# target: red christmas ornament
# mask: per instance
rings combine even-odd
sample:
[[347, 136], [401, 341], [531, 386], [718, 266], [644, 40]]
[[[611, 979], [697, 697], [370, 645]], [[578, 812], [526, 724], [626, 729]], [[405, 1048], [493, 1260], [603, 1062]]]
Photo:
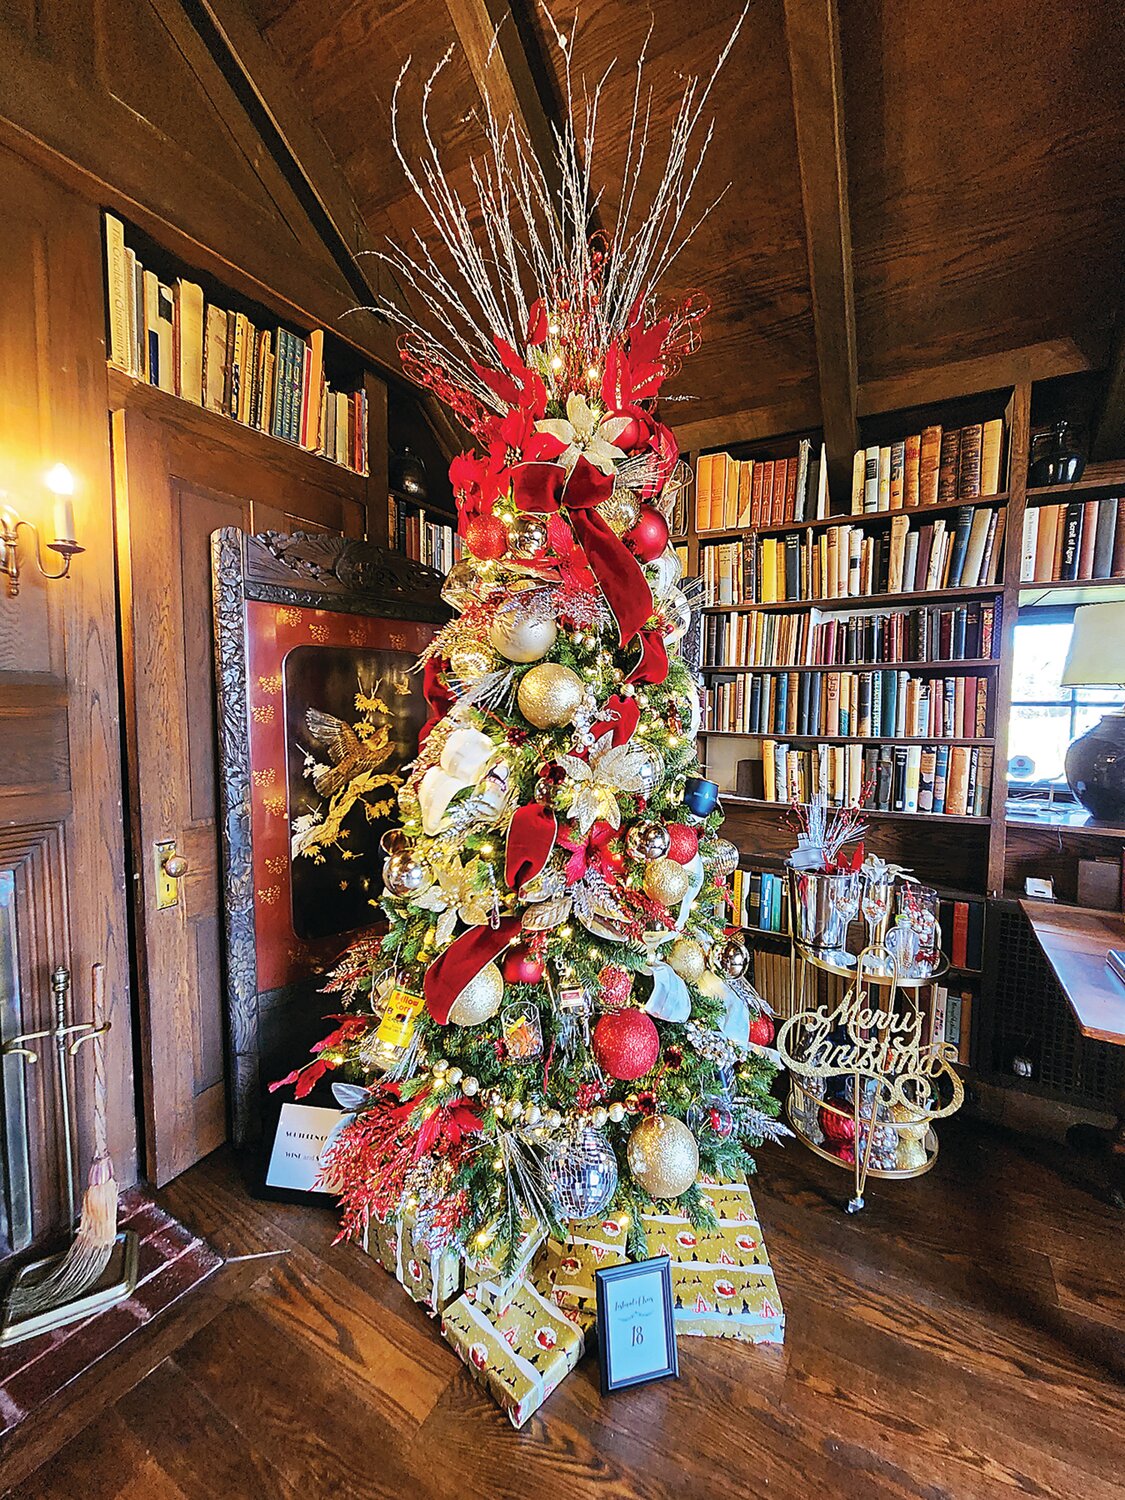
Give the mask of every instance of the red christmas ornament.
[[502, 965], [502, 974], [506, 983], [517, 984], [535, 984], [542, 980], [544, 973], [544, 963], [523, 944], [514, 944], [507, 950]]
[[607, 1074], [618, 1080], [629, 1081], [639, 1078], [651, 1071], [659, 1055], [659, 1034], [653, 1021], [645, 1012], [635, 1009], [626, 1009], [603, 1015], [594, 1028], [591, 1045], [598, 1063]]
[[667, 523], [659, 511], [649, 505], [641, 505], [638, 522], [622, 536], [622, 540], [641, 562], [651, 562], [661, 556], [667, 546], [669, 534]]
[[837, 1145], [855, 1141], [855, 1123], [853, 1117], [841, 1115], [821, 1105], [818, 1114], [818, 1121], [826, 1140]]
[[623, 1009], [629, 1002], [632, 991], [632, 978], [628, 972], [614, 965], [605, 965], [598, 974], [599, 999], [602, 1010], [607, 1013]]
[[764, 1015], [759, 1015], [751, 1021], [749, 1029], [749, 1040], [759, 1046], [769, 1046], [773, 1041], [775, 1033], [775, 1028], [770, 1018]]
[[476, 557], [483, 560], [497, 559], [505, 555], [508, 545], [508, 533], [503, 524], [494, 516], [477, 516], [467, 524], [465, 535], [465, 541], [469, 551]]
[[698, 852], [698, 835], [695, 829], [685, 824], [667, 824], [667, 831], [671, 840], [667, 855], [682, 865], [688, 865]]
[[682, 1048], [674, 1044], [669, 1046], [665, 1049], [664, 1056], [668, 1068], [674, 1071], [678, 1070], [681, 1066], [683, 1062], [683, 1053]]
[[637, 1097], [637, 1108], [639, 1113], [646, 1117], [651, 1117], [656, 1113], [658, 1105], [655, 1093], [650, 1090], [642, 1090]]

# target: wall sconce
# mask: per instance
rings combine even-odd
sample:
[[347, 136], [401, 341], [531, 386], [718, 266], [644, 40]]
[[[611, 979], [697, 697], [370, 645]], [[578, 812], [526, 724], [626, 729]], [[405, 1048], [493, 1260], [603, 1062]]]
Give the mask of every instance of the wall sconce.
[[33, 523], [21, 518], [9, 508], [0, 509], [0, 572], [8, 578], [8, 595], [13, 598], [19, 595], [20, 563], [18, 548], [18, 535], [21, 528], [25, 528], [34, 534], [35, 544], [32, 556], [38, 570], [45, 579], [56, 580], [68, 576], [72, 557], [86, 550], [74, 540], [75, 529], [73, 499], [76, 486], [73, 474], [65, 465], [58, 463], [45, 476], [45, 485], [55, 496], [54, 524], [55, 538], [46, 545], [62, 557], [62, 566], [57, 572], [48, 571], [42, 560], [39, 530]]

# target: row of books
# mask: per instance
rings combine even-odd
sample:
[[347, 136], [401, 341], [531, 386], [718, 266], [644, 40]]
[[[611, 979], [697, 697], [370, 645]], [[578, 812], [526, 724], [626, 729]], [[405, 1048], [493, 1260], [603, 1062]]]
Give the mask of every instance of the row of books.
[[696, 531], [736, 528], [753, 529], [827, 517], [829, 504], [827, 465], [823, 443], [817, 456], [809, 439], [800, 440], [797, 455], [786, 458], [740, 460], [724, 452], [700, 455], [696, 468]]
[[365, 391], [346, 392], [332, 389], [324, 374], [324, 332], [317, 328], [306, 339], [285, 328], [258, 329], [245, 314], [207, 303], [201, 286], [183, 277], [168, 285], [144, 267], [124, 240], [124, 226], [114, 215], [105, 214], [110, 361], [131, 376], [274, 437], [285, 439], [366, 476], [368, 469], [367, 399]]
[[991, 746], [975, 747], [943, 744], [879, 746], [821, 744], [812, 748], [797, 749], [783, 741], [769, 739], [762, 741], [762, 778], [764, 799], [779, 802], [807, 801], [820, 791], [832, 806], [852, 805], [886, 811], [940, 815], [989, 815], [993, 752]]
[[972, 601], [949, 608], [933, 606], [890, 612], [856, 612], [849, 615], [826, 614], [816, 608], [793, 614], [754, 610], [706, 615], [703, 621], [703, 665], [729, 667], [829, 666], [876, 662], [944, 663], [955, 660], [993, 657], [1001, 636], [1002, 600], [984, 602]]
[[[753, 947], [753, 979], [754, 987], [779, 1020], [787, 1018], [792, 1012], [792, 984], [789, 952], [770, 950], [763, 947]], [[836, 975], [816, 975], [818, 980], [836, 981]]]
[[935, 985], [933, 991], [930, 1037], [931, 1046], [944, 1042], [956, 1048], [958, 1064], [969, 1066], [971, 1062], [971, 1032], [973, 993], [968, 987], [958, 991], [943, 985]]
[[791, 533], [779, 538], [768, 536], [705, 546], [701, 551], [702, 574], [712, 603], [718, 606], [743, 602], [773, 603], [811, 599], [860, 598], [874, 594], [898, 593], [993, 585], [999, 578], [1006, 508], [962, 507], [951, 526], [943, 518], [917, 525], [905, 514], [896, 516], [889, 529], [869, 534], [862, 526], [846, 524], [817, 533]]
[[738, 869], [732, 875], [732, 921], [735, 926], [785, 934], [788, 930], [788, 906], [785, 877], [779, 873]]
[[1083, 580], [1125, 577], [1125, 500], [1114, 498], [1079, 500], [1055, 504], [1029, 505], [1025, 512], [1020, 578], [1024, 581]]
[[985, 904], [982, 899], [939, 899], [939, 921], [941, 928], [941, 949], [957, 969], [979, 970], [983, 968], [984, 950]]
[[983, 676], [961, 675], [934, 678], [914, 676], [905, 671], [877, 670], [857, 672], [816, 671], [762, 674], [756, 673], [711, 679], [707, 688], [704, 728], [711, 732], [752, 734], [871, 738], [903, 737], [953, 739], [984, 738], [988, 732], [990, 705], [990, 679]]
[[850, 508], [853, 514], [875, 513], [950, 503], [1000, 493], [1004, 424], [1002, 418], [958, 428], [944, 428], [935, 424], [894, 443], [870, 446], [855, 451]]
[[463, 542], [455, 528], [445, 522], [430, 520], [426, 511], [400, 502], [393, 495], [388, 500], [388, 534], [392, 547], [410, 559], [420, 562], [444, 574], [463, 554]]

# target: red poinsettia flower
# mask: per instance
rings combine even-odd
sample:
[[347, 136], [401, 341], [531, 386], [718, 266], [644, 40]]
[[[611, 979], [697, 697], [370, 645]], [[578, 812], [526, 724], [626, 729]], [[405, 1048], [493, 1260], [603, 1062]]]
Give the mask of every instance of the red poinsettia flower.
[[535, 425], [536, 419], [532, 411], [516, 407], [497, 423], [495, 435], [488, 447], [488, 471], [494, 478], [498, 489], [507, 487], [500, 477], [518, 464], [533, 462], [550, 462], [562, 452], [564, 445], [550, 434], [537, 431]]
[[532, 305], [529, 311], [527, 328], [525, 337], [528, 347], [538, 347], [546, 340], [549, 330], [549, 321], [544, 299], [538, 298]]
[[494, 392], [507, 407], [528, 411], [535, 419], [545, 415], [547, 400], [546, 387], [541, 376], [526, 365], [512, 347], [499, 337], [493, 339], [502, 366], [501, 370], [492, 369], [473, 361], [473, 368], [482, 381]]
[[310, 1050], [315, 1056], [315, 1061], [291, 1072], [284, 1078], [269, 1085], [270, 1093], [290, 1084], [295, 1084], [294, 1094], [297, 1100], [307, 1096], [323, 1076], [339, 1065], [338, 1059], [330, 1053], [367, 1029], [369, 1018], [361, 1016], [338, 1016], [330, 1017], [342, 1023], [338, 1028], [313, 1046]]

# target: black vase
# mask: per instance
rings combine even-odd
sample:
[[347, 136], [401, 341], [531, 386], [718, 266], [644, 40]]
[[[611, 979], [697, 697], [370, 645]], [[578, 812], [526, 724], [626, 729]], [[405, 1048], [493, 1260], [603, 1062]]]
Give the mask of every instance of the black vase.
[[1068, 783], [1075, 797], [1098, 821], [1120, 824], [1125, 815], [1125, 712], [1115, 711], [1105, 715], [1098, 725], [1073, 741], [1066, 754], [1065, 769]]
[[1041, 435], [1036, 441], [1036, 453], [1029, 470], [1029, 486], [1036, 487], [1073, 483], [1080, 478], [1085, 466], [1085, 458], [1080, 448], [1070, 434], [1069, 424], [1065, 421], [1059, 421], [1051, 433]]

